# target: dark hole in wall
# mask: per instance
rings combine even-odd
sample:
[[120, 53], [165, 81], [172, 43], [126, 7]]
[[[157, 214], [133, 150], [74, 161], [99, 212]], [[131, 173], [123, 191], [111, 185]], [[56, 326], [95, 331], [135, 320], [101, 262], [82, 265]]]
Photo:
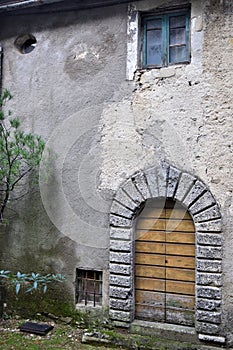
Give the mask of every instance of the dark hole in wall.
[[22, 35], [17, 37], [14, 43], [15, 46], [19, 52], [23, 54], [27, 54], [33, 51], [36, 46], [37, 42], [36, 38], [31, 34], [25, 34], [27, 35]]

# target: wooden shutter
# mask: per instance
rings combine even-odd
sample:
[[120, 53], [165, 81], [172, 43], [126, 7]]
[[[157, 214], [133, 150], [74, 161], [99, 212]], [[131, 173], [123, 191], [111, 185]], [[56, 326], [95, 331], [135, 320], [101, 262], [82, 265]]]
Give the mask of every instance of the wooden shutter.
[[147, 66], [153, 65], [157, 66], [155, 65], [161, 66], [162, 64], [163, 48], [163, 35], [162, 26], [163, 20], [160, 16], [156, 18], [149, 19], [145, 22], [144, 29], [144, 46], [145, 44], [144, 53], [144, 62], [145, 62]]
[[195, 289], [195, 235], [194, 225], [191, 217], [187, 211], [179, 204], [172, 201], [148, 200], [145, 207], [139, 216], [136, 226], [135, 259], [135, 317], [138, 319], [188, 325], [193, 325], [194, 321]]
[[142, 67], [159, 67], [166, 66], [170, 64], [174, 64], [188, 62], [190, 61], [190, 35], [189, 31], [190, 13], [188, 9], [180, 11], [182, 12], [175, 13], [168, 11], [167, 13], [155, 15], [151, 14], [142, 18], [143, 31], [142, 44]]
[[169, 49], [168, 54], [169, 52], [169, 58], [168, 62], [171, 63], [175, 63], [184, 62], [189, 60], [189, 44], [188, 46], [189, 40], [189, 18], [187, 14], [182, 14], [184, 15], [179, 15], [169, 16], [169, 29], [168, 27], [169, 35]]

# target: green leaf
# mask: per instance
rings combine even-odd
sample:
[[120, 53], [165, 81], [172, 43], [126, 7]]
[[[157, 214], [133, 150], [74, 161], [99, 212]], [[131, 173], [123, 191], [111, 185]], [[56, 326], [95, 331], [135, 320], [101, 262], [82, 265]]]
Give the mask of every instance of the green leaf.
[[[45, 147], [45, 143], [40, 136], [30, 133], [26, 133], [20, 129], [20, 120], [16, 118], [9, 119], [9, 126], [4, 125], [4, 121], [5, 117], [4, 112], [0, 109], [0, 189], [1, 197], [0, 206], [1, 214], [0, 221], [3, 222], [3, 214], [5, 209], [14, 198], [11, 193], [20, 183], [24, 182], [24, 178], [27, 178], [29, 173], [33, 172], [34, 170], [38, 171], [38, 167], [40, 163], [43, 151]], [[0, 97], [0, 108], [12, 97], [8, 90], [4, 90], [3, 94]], [[33, 178], [38, 178], [38, 173], [35, 172], [33, 176], [30, 178], [32, 186], [36, 184], [36, 182]], [[11, 114], [9, 110], [8, 115]]]
[[4, 113], [1, 109], [0, 111], [0, 121], [3, 121], [5, 118]]
[[21, 283], [17, 283], [16, 286], [16, 294], [18, 294], [20, 290], [21, 285], [19, 284]]
[[20, 125], [20, 123], [19, 119], [15, 118], [11, 120], [10, 119], [10, 123], [12, 127], [17, 129]]

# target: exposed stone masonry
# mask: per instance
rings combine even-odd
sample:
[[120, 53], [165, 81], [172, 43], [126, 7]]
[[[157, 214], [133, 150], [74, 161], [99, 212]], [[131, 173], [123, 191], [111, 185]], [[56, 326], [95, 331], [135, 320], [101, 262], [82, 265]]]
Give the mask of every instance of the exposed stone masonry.
[[141, 204], [149, 198], [157, 198], [162, 197], [180, 201], [188, 210], [194, 220], [196, 235], [196, 310], [195, 314], [196, 322], [196, 330], [203, 338], [210, 336], [219, 336], [221, 332], [222, 266], [221, 268], [222, 250], [221, 225], [221, 215], [218, 205], [206, 185], [198, 178], [163, 162], [160, 167], [138, 172], [125, 181], [117, 192], [113, 200], [110, 217], [110, 288], [109, 292], [110, 298], [109, 305], [111, 318], [119, 325], [128, 327], [134, 318], [134, 225], [137, 211]]

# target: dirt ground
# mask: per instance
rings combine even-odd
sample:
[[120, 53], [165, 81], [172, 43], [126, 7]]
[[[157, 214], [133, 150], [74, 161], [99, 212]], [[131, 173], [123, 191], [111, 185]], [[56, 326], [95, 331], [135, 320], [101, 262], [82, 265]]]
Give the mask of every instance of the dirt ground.
[[81, 343], [83, 331], [75, 327], [65, 324], [58, 324], [51, 322], [48, 323], [54, 326], [53, 330], [48, 333], [44, 336], [40, 336], [32, 334], [22, 332], [18, 329], [20, 325], [29, 320], [20, 320], [13, 319], [9, 320], [0, 321], [0, 349], [5, 350], [11, 349], [18, 350], [28, 349], [29, 350], [48, 350], [57, 349], [71, 350], [75, 349], [86, 350], [100, 349], [98, 350], [122, 349], [119, 347], [115, 348], [110, 346], [92, 345], [85, 344]]

